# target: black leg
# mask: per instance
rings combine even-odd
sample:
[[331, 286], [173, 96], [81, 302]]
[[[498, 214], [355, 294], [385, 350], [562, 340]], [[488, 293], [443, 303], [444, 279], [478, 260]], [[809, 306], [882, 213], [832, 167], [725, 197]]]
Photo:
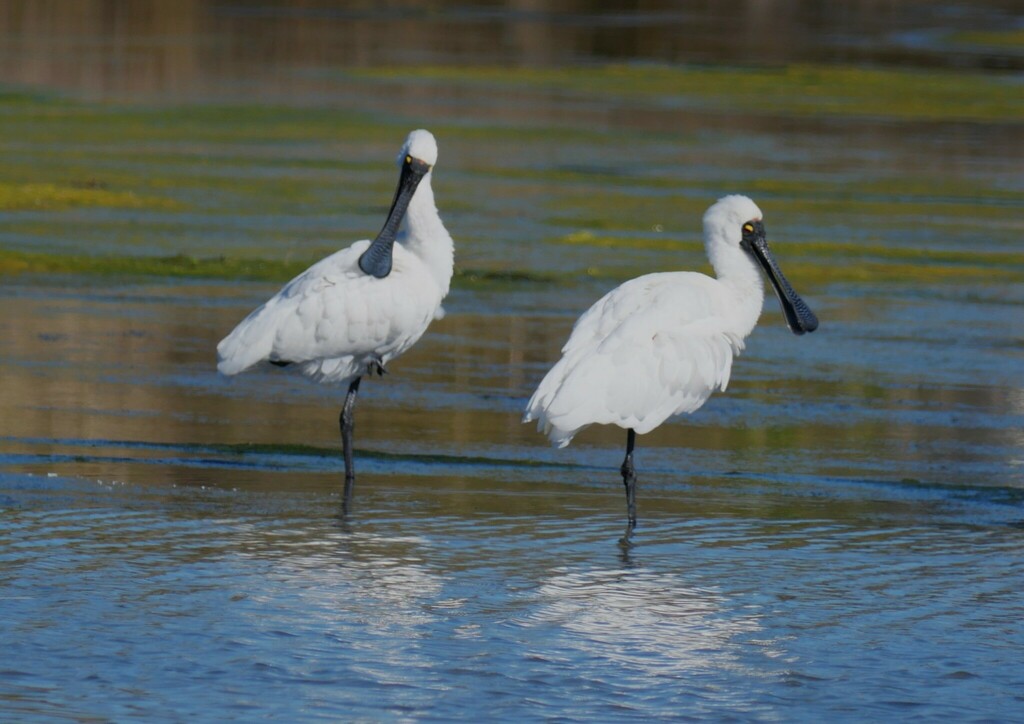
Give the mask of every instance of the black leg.
[[352, 438], [354, 427], [354, 409], [361, 378], [357, 377], [350, 385], [339, 418], [339, 422], [341, 433], [345, 466], [345, 480], [342, 505], [343, 513], [347, 514], [350, 508], [355, 478]]
[[636, 526], [636, 476], [633, 461], [633, 454], [636, 435], [634, 429], [627, 429], [627, 441], [626, 454], [620, 470], [622, 475], [626, 492], [628, 521], [626, 531], [621, 543], [628, 545], [633, 532]]

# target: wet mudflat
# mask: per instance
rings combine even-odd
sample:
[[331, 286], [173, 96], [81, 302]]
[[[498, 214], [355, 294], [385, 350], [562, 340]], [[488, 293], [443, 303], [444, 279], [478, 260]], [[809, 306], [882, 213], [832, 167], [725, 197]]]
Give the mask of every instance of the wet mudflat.
[[[427, 66], [406, 60], [279, 69], [270, 99], [167, 97], [116, 84], [111, 98], [12, 88], [0, 96], [5, 164], [0, 169], [0, 644], [0, 711], [12, 719], [300, 717], [386, 720], [731, 718], [736, 720], [1015, 719], [1024, 711], [1024, 385], [1024, 273], [1020, 87], [1012, 75], [936, 67], [853, 69], [824, 64], [753, 69], [728, 64], [678, 69], [592, 63], [584, 73], [446, 63]], [[638, 545], [623, 552], [622, 431], [592, 429], [558, 452], [518, 416], [582, 309], [625, 277], [658, 269], [708, 269], [700, 245], [700, 214], [717, 196], [743, 191], [763, 207], [769, 239], [789, 278], [823, 320], [815, 335], [792, 337], [771, 297], [725, 392], [694, 416], [640, 438]], [[222, 379], [214, 373], [214, 345], [248, 311], [318, 256], [377, 231], [394, 187], [393, 156], [406, 131], [429, 126], [441, 144], [434, 184], [440, 210], [456, 241], [458, 272], [442, 318], [385, 378], [364, 383], [358, 407], [356, 510], [340, 517], [339, 391], [277, 373]], [[950, 34], [907, 49], [938, 58], [935, 47], [1005, 48], [990, 36]], [[771, 99], [751, 104], [748, 91], [769, 88]], [[800, 62], [835, 61], [807, 51]]]

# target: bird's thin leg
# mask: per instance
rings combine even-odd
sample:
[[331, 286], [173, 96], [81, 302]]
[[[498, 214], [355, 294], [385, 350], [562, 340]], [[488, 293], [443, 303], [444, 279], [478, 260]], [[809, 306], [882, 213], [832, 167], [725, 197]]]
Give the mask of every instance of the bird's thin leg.
[[625, 457], [620, 469], [626, 491], [628, 523], [625, 534], [621, 542], [627, 545], [636, 526], [636, 476], [633, 461], [633, 454], [636, 435], [634, 429], [630, 428], [627, 432], [627, 444]]
[[357, 377], [350, 385], [339, 418], [339, 422], [341, 433], [345, 466], [345, 480], [342, 505], [343, 513], [347, 514], [350, 508], [355, 478], [352, 441], [354, 426], [354, 409], [361, 378]]

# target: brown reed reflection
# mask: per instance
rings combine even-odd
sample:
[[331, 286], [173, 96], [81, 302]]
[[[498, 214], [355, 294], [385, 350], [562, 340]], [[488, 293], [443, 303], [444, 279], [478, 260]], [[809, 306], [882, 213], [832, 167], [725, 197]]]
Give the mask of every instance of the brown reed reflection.
[[[0, 403], [0, 431], [9, 452], [122, 455], [126, 462], [75, 469], [80, 474], [120, 475], [131, 481], [141, 475], [131, 461], [171, 454], [164, 449], [121, 449], [117, 442], [183, 446], [218, 445], [310, 445], [326, 450], [341, 450], [332, 422], [343, 391], [332, 392], [280, 374], [255, 375], [250, 382], [238, 383], [215, 376], [212, 347], [244, 310], [233, 306], [205, 307], [204, 300], [224, 298], [225, 290], [214, 287], [196, 289], [193, 303], [159, 301], [165, 287], [152, 286], [99, 294], [97, 290], [5, 299], [3, 393]], [[755, 354], [740, 357], [731, 392], [737, 403], [794, 411], [825, 399], [840, 404], [863, 401], [882, 415], [848, 414], [814, 424], [801, 424], [799, 415], [744, 423], [717, 409], [704, 419], [667, 426], [645, 437], [645, 445], [722, 456], [738, 469], [759, 470], [777, 456], [802, 460], [823, 475], [849, 476], [859, 463], [882, 455], [911, 470], [946, 458], [953, 467], [992, 456], [991, 444], [1014, 450], [1016, 432], [937, 421], [916, 424], [884, 411], [954, 409], [1012, 416], [1019, 401], [994, 387], [920, 387], [877, 383], [855, 373], [817, 380], [776, 372]], [[435, 323], [415, 351], [394, 365], [389, 376], [366, 386], [374, 399], [361, 422], [362, 448], [384, 452], [436, 452], [444, 455], [534, 459], [548, 454], [545, 442], [530, 425], [520, 424], [521, 408], [531, 388], [565, 337], [572, 319], [461, 311]], [[170, 464], [142, 475], [166, 482], [196, 479], [196, 474]], [[585, 448], [617, 449], [618, 436], [598, 429], [581, 438]], [[965, 444], [982, 457], [963, 452]], [[258, 471], [242, 477], [260, 478]]]
[[[936, 3], [863, 0], [835, 5], [792, 0], [738, 0], [682, 5], [664, 0], [634, 2], [610, 11], [602, 4], [586, 0], [510, 0], [482, 6], [460, 2], [408, 2], [382, 7], [376, 2], [339, 3], [326, 0], [293, 0], [269, 4], [234, 0], [78, 0], [9, 0], [0, 9], [0, 82], [63, 89], [101, 97], [222, 97], [227, 94], [252, 100], [288, 99], [330, 87], [316, 80], [317, 73], [347, 67], [425, 64], [549, 66], [583, 62], [645, 61], [750, 64], [801, 62], [868, 62], [924, 66], [1013, 67], [1020, 57], [993, 49], [955, 52], [923, 43], [899, 44], [899, 34], [948, 24]], [[972, 15], [958, 18], [958, 29], [994, 26], [999, 20], [1004, 2], [971, 3]]]

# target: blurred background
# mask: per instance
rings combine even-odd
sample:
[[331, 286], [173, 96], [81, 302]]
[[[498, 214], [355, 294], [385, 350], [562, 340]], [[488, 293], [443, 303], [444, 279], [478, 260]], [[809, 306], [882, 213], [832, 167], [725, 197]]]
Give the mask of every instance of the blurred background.
[[[692, 718], [780, 719], [1004, 718], [1021, 707], [1024, 492], [1024, 9], [1019, 1], [418, 2], [6, 0], [0, 3], [0, 596], [7, 670], [0, 672], [0, 712], [18, 717], [245, 716], [254, 712], [292, 718]], [[699, 229], [702, 211], [725, 193], [746, 193], [759, 204], [778, 261], [823, 323], [812, 336], [791, 336], [771, 296], [728, 387], [694, 416], [641, 437], [638, 548], [620, 552], [622, 430], [590, 429], [559, 452], [519, 419], [526, 398], [552, 363], [578, 314], [628, 277], [674, 268], [709, 272]], [[213, 348], [243, 316], [316, 259], [379, 231], [395, 187], [394, 157], [409, 129], [429, 127], [441, 146], [433, 183], [441, 215], [456, 242], [456, 273], [444, 320], [359, 394], [356, 515], [339, 519], [341, 454], [336, 421], [342, 394], [281, 373], [218, 378]]]
[[251, 100], [344, 103], [344, 99], [325, 95], [333, 88], [321, 77], [331, 70], [397, 65], [493, 65], [540, 68], [625, 62], [772, 65], [795, 63], [863, 64], [912, 68], [1021, 71], [1020, 4], [1011, 0], [990, 0], [973, 3], [865, 0], [834, 4], [804, 0], [724, 0], [720, 2], [632, 2], [602, 6], [586, 1], [460, 2], [247, 2], [242, 0], [162, 2], [158, 1], [5, 1], [0, 20], [5, 45], [0, 53], [4, 81], [68, 90], [99, 98], [211, 99], [230, 95]]

